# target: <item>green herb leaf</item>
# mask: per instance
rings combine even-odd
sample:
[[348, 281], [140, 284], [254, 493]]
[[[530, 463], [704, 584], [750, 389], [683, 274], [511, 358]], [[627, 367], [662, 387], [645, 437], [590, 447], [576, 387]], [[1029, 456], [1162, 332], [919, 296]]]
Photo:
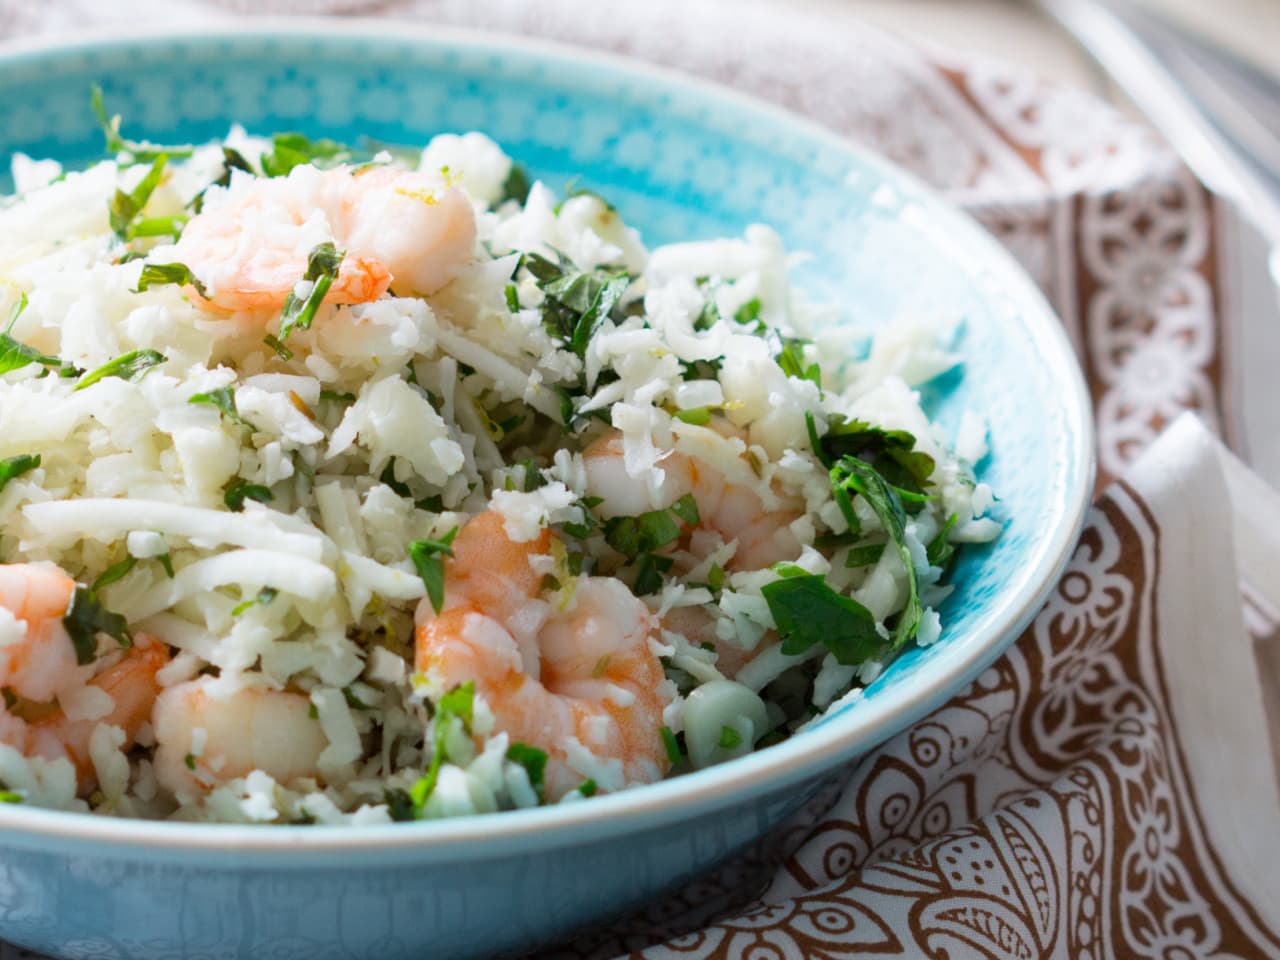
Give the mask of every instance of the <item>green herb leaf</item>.
[[632, 588], [633, 592], [638, 596], [645, 596], [658, 592], [662, 587], [664, 583], [663, 575], [670, 570], [674, 563], [673, 558], [660, 556], [650, 553], [641, 554], [636, 566], [636, 573]]
[[519, 312], [520, 308], [518, 293], [516, 286], [509, 283], [504, 288], [504, 297], [509, 311], [513, 314]]
[[531, 185], [527, 174], [522, 165], [513, 162], [502, 187], [502, 194], [499, 200], [499, 204], [513, 200], [522, 205], [526, 203]]
[[25, 291], [20, 293], [19, 299], [11, 309], [10, 314], [4, 333], [9, 334], [19, 318], [29, 304], [29, 299]]
[[858, 419], [849, 419], [837, 414], [830, 417], [827, 434], [818, 441], [815, 430], [811, 428], [810, 439], [815, 451], [828, 467], [844, 456], [851, 456], [873, 465], [890, 484], [914, 493], [921, 493], [935, 469], [935, 461], [928, 454], [915, 450], [916, 438], [906, 430], [885, 430]]
[[91, 592], [95, 594], [106, 587], [122, 579], [133, 569], [137, 562], [137, 558], [127, 555], [126, 559], [111, 566], [98, 577], [91, 586]]
[[455, 526], [440, 541], [428, 540], [414, 541], [409, 545], [408, 554], [425, 586], [434, 610], [438, 613], [442, 611], [444, 600], [444, 572], [443, 555], [453, 556], [451, 545], [459, 530]]
[[787, 376], [810, 381], [821, 386], [821, 375], [819, 365], [815, 363], [807, 363], [804, 352], [804, 348], [810, 341], [796, 338], [779, 337], [781, 346], [776, 359], [779, 366]]
[[683, 410], [676, 411], [674, 415], [676, 419], [689, 424], [702, 426], [710, 422], [711, 418], [711, 412], [709, 407], [702, 406]]
[[269, 333], [264, 336], [264, 343], [270, 347], [283, 361], [288, 362], [292, 360], [294, 355], [290, 349], [278, 338], [274, 335]]
[[97, 369], [84, 375], [79, 381], [73, 391], [79, 391], [108, 378], [117, 378], [136, 382], [151, 369], [167, 361], [167, 357], [154, 350], [149, 349], [130, 352], [115, 358]]
[[0, 461], [0, 492], [3, 491], [8, 482], [28, 472], [37, 468], [41, 465], [41, 454], [32, 455], [22, 454]]
[[670, 728], [665, 725], [661, 727], [661, 735], [666, 753], [670, 762], [674, 765], [679, 763], [682, 759], [683, 755], [678, 741], [676, 736]]
[[883, 650], [884, 641], [875, 629], [875, 618], [862, 604], [833, 590], [821, 576], [801, 572], [766, 585], [761, 590], [783, 640], [782, 653], [793, 655], [803, 653], [816, 644], [824, 646], [841, 663], [847, 665], [859, 664]]
[[195, 755], [191, 753], [187, 753], [184, 757], [184, 763], [187, 768], [192, 771], [195, 771], [197, 766], [197, 760]]
[[9, 804], [20, 804], [24, 802], [24, 798], [18, 793], [5, 789], [0, 789], [0, 803]]
[[344, 406], [348, 406], [354, 403], [356, 399], [355, 395], [349, 392], [342, 392], [326, 389], [320, 390], [320, 398], [322, 402], [330, 402], [339, 404]]
[[595, 795], [598, 791], [598, 787], [596, 783], [593, 779], [587, 779], [575, 789], [585, 798], [589, 798]]
[[540, 749], [517, 742], [510, 746], [506, 755], [508, 759], [524, 767], [530, 781], [540, 800], [543, 796], [545, 769], [548, 757], [547, 753]]
[[272, 135], [272, 150], [262, 155], [261, 162], [263, 173], [268, 177], [287, 176], [290, 171], [300, 165], [311, 164], [321, 167], [336, 166], [353, 158], [354, 154], [348, 147], [335, 141], [324, 138], [313, 140], [298, 132], [282, 132]]
[[945, 568], [950, 562], [957, 551], [958, 546], [948, 541], [948, 536], [958, 520], [958, 515], [953, 513], [947, 519], [942, 527], [926, 547], [928, 561], [931, 566], [941, 567]]
[[366, 703], [358, 698], [350, 686], [342, 688], [344, 700], [351, 709], [366, 711], [373, 709], [372, 705]]
[[[224, 146], [222, 147], [223, 157], [223, 173], [208, 186], [228, 187], [231, 182], [233, 170], [238, 169], [251, 174], [255, 173], [250, 164], [238, 150]], [[202, 211], [204, 198], [209, 187], [205, 187], [192, 199], [188, 205], [197, 215]]]
[[762, 305], [759, 297], [754, 297], [746, 302], [735, 311], [733, 318], [738, 324], [745, 326], [754, 326], [757, 333], [763, 333], [766, 327], [760, 317]]
[[55, 370], [61, 375], [78, 375], [80, 371], [56, 357], [46, 355], [37, 350], [18, 341], [8, 334], [0, 334], [0, 375], [28, 366], [33, 363]]
[[577, 271], [566, 259], [557, 265], [536, 254], [525, 256], [525, 265], [535, 277], [546, 298], [541, 306], [543, 322], [548, 331], [564, 340], [570, 349], [580, 357], [585, 356], [587, 345], [599, 327], [619, 303], [634, 278], [624, 272], [599, 269], [588, 272]]
[[150, 168], [133, 190], [127, 193], [117, 188], [109, 204], [109, 221], [112, 229], [119, 239], [128, 240], [137, 235], [135, 222], [141, 214], [156, 187], [160, 184], [168, 158], [165, 154], [161, 154], [154, 159]]
[[123, 647], [131, 646], [132, 640], [125, 618], [102, 607], [93, 590], [77, 585], [67, 611], [61, 621], [74, 647], [78, 664], [85, 665], [93, 662], [96, 656], [98, 634], [105, 634], [116, 640]]
[[143, 265], [135, 292], [140, 293], [151, 287], [172, 284], [192, 286], [201, 297], [207, 297], [207, 289], [185, 264], [175, 262], [163, 264], [148, 263]]
[[707, 582], [708, 587], [714, 592], [718, 592], [722, 590], [726, 579], [726, 574], [724, 569], [717, 563], [713, 563], [708, 573]]
[[262, 588], [255, 596], [243, 601], [231, 610], [231, 615], [236, 618], [256, 605], [267, 606], [278, 596], [278, 589], [267, 586]]
[[324, 298], [338, 274], [345, 252], [337, 250], [332, 242], [327, 241], [318, 245], [310, 252], [303, 280], [313, 284], [306, 298], [299, 298], [291, 291], [286, 299], [282, 314], [279, 337], [282, 341], [295, 329], [309, 329], [316, 313]]
[[169, 579], [174, 579], [175, 573], [170, 554], [167, 552], [159, 555], [155, 558], [160, 564]]
[[384, 790], [384, 801], [388, 808], [388, 813], [394, 822], [409, 822], [416, 819], [416, 813], [413, 800], [408, 792], [399, 788]]
[[851, 548], [848, 552], [844, 564], [846, 568], [858, 568], [872, 565], [878, 562], [887, 544], [881, 543], [870, 543]]
[[447, 758], [446, 742], [451, 725], [455, 719], [462, 723], [464, 731], [469, 733], [473, 718], [475, 687], [474, 681], [468, 681], [443, 695], [437, 704], [433, 732], [433, 749], [431, 762], [425, 775], [416, 782], [409, 794], [414, 806], [415, 819], [418, 819], [437, 782], [440, 769]]
[[722, 726], [721, 733], [718, 742], [718, 746], [723, 749], [732, 749], [742, 744], [742, 735], [735, 729], [728, 726]]
[[845, 456], [831, 468], [832, 491], [840, 490], [847, 496], [851, 494], [861, 495], [876, 514], [899, 553], [908, 583], [908, 600], [893, 630], [892, 645], [895, 650], [903, 646], [916, 635], [923, 613], [919, 597], [918, 577], [905, 538], [905, 511], [897, 493], [873, 466], [855, 457]]
[[632, 517], [617, 517], [606, 521], [604, 530], [605, 540], [614, 549], [629, 559], [633, 559], [641, 554], [654, 552], [677, 540], [682, 533], [682, 524], [697, 525], [700, 520], [696, 504], [692, 496], [687, 494], [669, 508], [651, 511]]
[[207, 392], [193, 395], [188, 402], [192, 404], [207, 404], [213, 406], [219, 410], [223, 416], [235, 423], [245, 426], [250, 426], [237, 412], [234, 399], [235, 391], [233, 387], [223, 387]]
[[122, 152], [130, 154], [137, 162], [150, 162], [162, 156], [178, 159], [191, 156], [194, 149], [191, 145], [171, 146], [163, 146], [125, 139], [119, 134], [120, 120], [119, 116], [109, 117], [106, 111], [101, 88], [95, 84], [91, 90], [90, 105], [103, 131], [106, 151], [113, 154]]
[[224, 502], [228, 509], [234, 512], [242, 512], [246, 499], [251, 499], [261, 503], [268, 503], [274, 501], [274, 496], [268, 487], [262, 485], [252, 484], [238, 477], [232, 479], [224, 489]]

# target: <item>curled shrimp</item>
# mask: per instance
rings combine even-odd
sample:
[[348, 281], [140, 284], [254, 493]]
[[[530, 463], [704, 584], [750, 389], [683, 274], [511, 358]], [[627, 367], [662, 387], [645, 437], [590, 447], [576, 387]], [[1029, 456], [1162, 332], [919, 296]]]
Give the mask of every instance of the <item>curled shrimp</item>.
[[154, 758], [157, 782], [177, 798], [193, 798], [222, 783], [260, 769], [282, 785], [301, 777], [316, 777], [320, 755], [328, 743], [318, 719], [312, 716], [312, 703], [301, 693], [253, 687], [232, 688], [219, 678], [203, 677], [171, 686], [157, 697], [152, 717], [157, 747]]
[[495, 727], [513, 740], [546, 751], [545, 796], [553, 802], [591, 777], [603, 793], [660, 779], [670, 767], [662, 738], [663, 710], [673, 698], [661, 664], [648, 642], [658, 628], [654, 616], [619, 580], [578, 576], [555, 597], [568, 599], [561, 608], [538, 598], [542, 579], [529, 560], [552, 549], [549, 530], [529, 543], [513, 543], [505, 532], [501, 515], [490, 512], [473, 517], [459, 532], [445, 574], [445, 608], [437, 615], [426, 600], [419, 608], [416, 636], [416, 669], [432, 683], [447, 689], [471, 681], [494, 716]]
[[[0, 565], [0, 606], [12, 616], [12, 640], [0, 647], [0, 686], [7, 690], [6, 705], [0, 716], [0, 740], [27, 756], [69, 760], [76, 770], [79, 792], [83, 795], [94, 789], [96, 776], [90, 753], [91, 735], [100, 724], [117, 726], [125, 733], [124, 748], [128, 750], [149, 718], [159, 689], [156, 673], [170, 661], [166, 645], [146, 635], [138, 636], [121, 660], [102, 669], [78, 665], [73, 644], [62, 623], [77, 585], [74, 580], [58, 568], [33, 564]], [[85, 687], [94, 688], [110, 697], [111, 707], [93, 719], [70, 716], [63, 704], [83, 692]]]
[[188, 223], [173, 250], [174, 259], [186, 265], [206, 288], [206, 300], [218, 309], [234, 312], [279, 311], [304, 274], [311, 249], [328, 240], [346, 254], [323, 302], [331, 304], [359, 304], [378, 299], [389, 289], [400, 295], [429, 295], [439, 290], [472, 258], [476, 235], [475, 214], [465, 194], [435, 175], [383, 166], [339, 167], [324, 172], [304, 164], [281, 178], [236, 179], [219, 205], [211, 203]]
[[655, 498], [644, 479], [633, 478], [626, 470], [622, 434], [612, 429], [587, 447], [584, 454], [588, 494], [602, 499], [596, 510], [604, 519], [634, 515], [671, 506], [684, 496], [691, 493], [698, 508], [700, 530], [690, 531], [695, 539], [700, 532], [712, 534], [712, 540], [737, 541], [737, 548], [727, 566], [732, 570], [757, 570], [778, 562], [795, 559], [803, 548], [789, 526], [804, 513], [802, 502], [785, 499], [774, 509], [766, 509], [758, 492], [744, 485], [730, 482], [722, 472], [692, 456], [673, 450], [660, 461], [664, 476]]

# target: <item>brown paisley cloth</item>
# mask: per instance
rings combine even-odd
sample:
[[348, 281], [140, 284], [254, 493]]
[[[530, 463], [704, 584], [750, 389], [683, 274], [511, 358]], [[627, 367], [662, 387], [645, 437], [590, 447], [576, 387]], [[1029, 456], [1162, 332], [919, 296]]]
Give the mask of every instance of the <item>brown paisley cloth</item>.
[[[625, 920], [540, 954], [547, 958], [732, 958], [736, 960], [853, 960], [864, 957], [997, 958], [1280, 958], [1280, 497], [1216, 439], [1219, 435], [1274, 482], [1280, 479], [1274, 392], [1242, 389], [1280, 365], [1274, 333], [1245, 325], [1241, 248], [1229, 232], [1237, 214], [1203, 188], [1150, 131], [1087, 95], [1049, 85], [1022, 70], [941, 49], [920, 47], [860, 25], [835, 3], [768, 0], [646, 0], [643, 8], [584, 0], [423, 0], [402, 4], [289, 0], [202, 5], [184, 0], [183, 15], [217, 18], [238, 9], [310, 12], [348, 9], [539, 36], [632, 55], [695, 72], [816, 118], [908, 167], [970, 211], [1007, 245], [1045, 290], [1072, 335], [1094, 397], [1098, 421], [1099, 496], [1070, 566], [1034, 623], [1006, 655], [937, 713], [848, 768], [785, 829], [699, 883]], [[163, 8], [156, 2], [32, 4], [0, 1], [0, 30], [32, 32]]]

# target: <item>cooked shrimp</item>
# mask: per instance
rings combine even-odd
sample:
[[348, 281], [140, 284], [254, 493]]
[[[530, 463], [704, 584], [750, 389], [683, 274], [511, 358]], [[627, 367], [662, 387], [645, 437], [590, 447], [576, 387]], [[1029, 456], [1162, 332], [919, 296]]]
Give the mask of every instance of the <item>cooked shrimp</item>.
[[563, 610], [537, 598], [542, 577], [531, 568], [529, 559], [550, 549], [549, 532], [530, 543], [513, 543], [505, 534], [501, 515], [486, 512], [467, 522], [454, 542], [454, 558], [446, 564], [445, 610], [437, 615], [426, 600], [419, 608], [415, 668], [432, 682], [448, 689], [470, 681], [493, 714], [496, 728], [512, 739], [546, 751], [545, 794], [553, 802], [591, 777], [603, 792], [660, 779], [670, 766], [661, 735], [663, 709], [672, 699], [662, 665], [647, 643], [658, 627], [652, 614], [620, 581], [580, 576], [562, 592], [569, 600]]
[[333, 304], [367, 303], [380, 297], [389, 289], [400, 295], [430, 295], [445, 285], [472, 258], [477, 229], [471, 203], [459, 188], [447, 186], [439, 176], [381, 166], [359, 168], [341, 167], [322, 172], [302, 165], [283, 178], [243, 179], [232, 184], [222, 204], [210, 205], [187, 224], [174, 250], [174, 259], [188, 266], [207, 288], [207, 301], [224, 311], [279, 311], [307, 268], [308, 252], [327, 239], [346, 254], [323, 302]]
[[[28, 756], [69, 760], [76, 769], [80, 793], [85, 794], [95, 786], [95, 774], [89, 748], [91, 736], [100, 723], [123, 729], [127, 750], [149, 718], [159, 689], [155, 674], [170, 660], [167, 648], [155, 638], [140, 635], [122, 659], [94, 675], [94, 665], [80, 666], [76, 661], [73, 644], [62, 624], [76, 586], [75, 581], [55, 567], [32, 564], [0, 565], [0, 605], [11, 614], [18, 627], [17, 636], [0, 648], [0, 685], [10, 693], [0, 721], [0, 740]], [[94, 719], [71, 719], [61, 704], [87, 687], [95, 688], [111, 697], [111, 707]]]
[[311, 716], [311, 701], [303, 694], [263, 688], [230, 689], [220, 678], [203, 677], [167, 688], [156, 700], [152, 718], [157, 745], [154, 760], [158, 783], [175, 796], [194, 797], [223, 782], [261, 770], [283, 785], [300, 777], [316, 777], [320, 754], [328, 744], [318, 719]]
[[[611, 430], [584, 450], [588, 494], [603, 498], [596, 511], [606, 519], [669, 507], [690, 492], [698, 508], [701, 532], [711, 533], [726, 542], [737, 540], [737, 549], [728, 565], [731, 570], [756, 570], [781, 561], [796, 559], [802, 547], [789, 526], [805, 512], [801, 501], [784, 500], [780, 507], [767, 511], [758, 493], [746, 486], [729, 482], [723, 473], [693, 457], [673, 450], [660, 462], [664, 475], [660, 488], [651, 492], [645, 481], [632, 477], [625, 468], [622, 435]], [[696, 539], [699, 531], [692, 531]]]

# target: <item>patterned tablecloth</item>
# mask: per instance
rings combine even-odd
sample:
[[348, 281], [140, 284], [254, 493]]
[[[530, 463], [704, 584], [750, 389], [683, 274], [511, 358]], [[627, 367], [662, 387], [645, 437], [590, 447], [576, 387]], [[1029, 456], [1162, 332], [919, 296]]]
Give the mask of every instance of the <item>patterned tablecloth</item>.
[[[551, 37], [678, 66], [783, 104], [873, 146], [943, 190], [999, 236], [1043, 287], [1072, 335], [1096, 403], [1100, 470], [1097, 501], [1069, 570], [1034, 623], [1009, 653], [939, 712], [850, 767], [844, 780], [768, 841], [699, 883], [635, 916], [544, 954], [548, 957], [750, 958], [966, 957], [1280, 957], [1280, 697], [1280, 497], [1215, 439], [1220, 435], [1277, 481], [1280, 437], [1264, 429], [1268, 391], [1249, 390], [1280, 358], [1244, 320], [1243, 271], [1235, 212], [1205, 190], [1153, 134], [1086, 95], [1053, 87], [1020, 70], [946, 50], [918, 47], [857, 24], [837, 11], [789, 10], [770, 0], [646, 0], [643, 10], [576, 0], [432, 0], [376, 9], [382, 13]], [[0, 2], [0, 30], [30, 32], [158, 7], [137, 1], [94, 12], [77, 3], [39, 5]], [[224, 8], [180, 4], [187, 16], [227, 16]], [[277, 11], [335, 5], [303, 0], [276, 0]]]

